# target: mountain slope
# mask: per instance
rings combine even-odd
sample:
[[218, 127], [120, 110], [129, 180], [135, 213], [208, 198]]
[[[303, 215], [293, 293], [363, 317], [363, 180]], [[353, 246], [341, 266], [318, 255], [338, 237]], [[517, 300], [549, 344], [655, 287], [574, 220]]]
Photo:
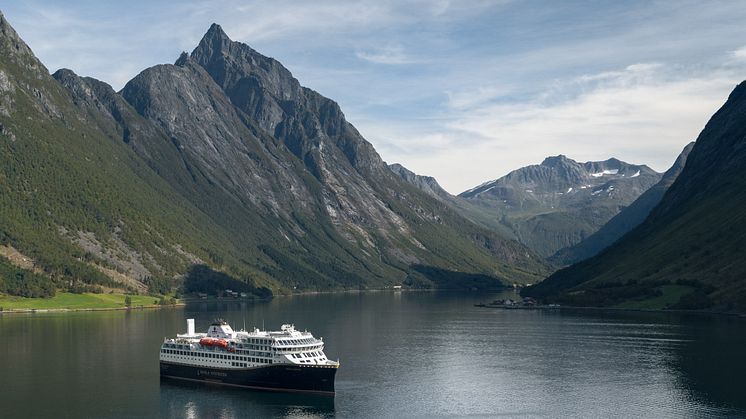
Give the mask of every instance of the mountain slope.
[[[731, 94], [725, 104], [709, 121], [697, 139], [689, 155], [684, 169], [645, 222], [597, 256], [557, 272], [541, 283], [526, 290], [526, 294], [574, 304], [595, 305], [611, 305], [627, 302], [662, 307], [701, 308], [715, 305], [725, 309], [746, 310], [746, 261], [743, 256], [746, 245], [746, 214], [743, 210], [746, 199], [746, 125], [746, 83], [741, 83]], [[674, 291], [685, 294], [680, 299], [671, 297]]]
[[614, 159], [601, 162], [580, 163], [561, 155], [547, 158], [539, 165], [528, 166], [514, 171], [499, 179], [485, 183], [460, 194], [459, 197], [492, 213], [494, 218], [512, 230], [517, 238], [540, 255], [547, 258], [562, 248], [576, 244], [596, 231], [623, 208], [630, 204], [641, 194], [660, 180], [660, 175], [644, 165], [633, 165]]
[[453, 196], [451, 195], [440, 186], [436, 179], [430, 176], [417, 175], [400, 164], [396, 163], [388, 165], [389, 169], [407, 182], [437, 199], [448, 201], [452, 200]]
[[[211, 255], [208, 262], [233, 275], [253, 278], [259, 284], [298, 289], [355, 288], [405, 282], [425, 286], [461, 286], [444, 278], [449, 270], [491, 276], [493, 287], [500, 280], [521, 282], [535, 280], [546, 268], [521, 245], [469, 222], [447, 206], [402, 181], [392, 173], [367, 141], [347, 122], [336, 103], [300, 85], [284, 67], [247, 46], [230, 40], [218, 25], [213, 25], [192, 54], [182, 54], [174, 65], [160, 65], [145, 70], [127, 84], [118, 96], [102, 87], [100, 82], [68, 74], [66, 83], [79, 105], [90, 113], [104, 112], [106, 121], [114, 121], [129, 147], [180, 194], [229, 234], [219, 238], [235, 250]], [[86, 96], [88, 90], [97, 94], [95, 102]], [[88, 87], [74, 88], [81, 83]]]
[[55, 288], [90, 289], [92, 285], [129, 290], [169, 287], [174, 278], [207, 255], [206, 249], [216, 244], [212, 238], [218, 234], [208, 218], [174, 191], [121, 141], [121, 136], [78, 108], [67, 91], [48, 72], [4, 18], [0, 15], [0, 163], [0, 243], [31, 261], [32, 269], [13, 267], [3, 257], [1, 264], [17, 273], [13, 277], [3, 276], [0, 290], [28, 296], [51, 295]]
[[500, 220], [494, 217], [494, 212], [489, 209], [475, 204], [466, 199], [452, 195], [443, 189], [438, 183], [436, 179], [430, 176], [416, 174], [400, 164], [397, 163], [389, 165], [390, 170], [406, 182], [453, 208], [457, 213], [475, 223], [495, 232], [502, 237], [510, 238], [515, 240], [516, 238], [512, 230], [500, 222]]
[[672, 166], [664, 174], [660, 181], [642, 194], [631, 204], [616, 215], [600, 229], [584, 240], [573, 246], [562, 249], [549, 259], [554, 263], [563, 267], [586, 259], [593, 256], [613, 243], [625, 234], [642, 223], [653, 209], [661, 200], [668, 189], [673, 183], [684, 168], [688, 155], [694, 145], [693, 141], [685, 147]]
[[266, 294], [260, 287], [289, 290], [374, 287], [405, 282], [413, 286], [494, 287], [503, 282], [531, 282], [546, 272], [546, 267], [523, 246], [468, 221], [443, 203], [401, 180], [389, 170], [369, 143], [347, 122], [336, 103], [302, 86], [279, 63], [227, 38], [215, 24], [191, 56], [184, 53], [174, 65], [161, 65], [143, 71], [118, 94], [105, 83], [62, 69], [51, 76], [0, 14], [0, 251], [17, 259], [0, 258], [0, 291], [29, 296], [46, 296], [58, 289], [87, 290], [115, 288], [137, 292], [166, 292], [186, 278], [187, 290], [202, 290], [231, 282], [231, 288]]

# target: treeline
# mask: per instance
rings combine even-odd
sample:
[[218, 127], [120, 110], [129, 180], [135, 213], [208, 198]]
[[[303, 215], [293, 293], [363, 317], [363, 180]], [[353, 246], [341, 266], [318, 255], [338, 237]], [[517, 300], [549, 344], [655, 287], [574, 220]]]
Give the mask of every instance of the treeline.
[[4, 293], [14, 295], [26, 297], [53, 297], [55, 294], [55, 285], [47, 278], [28, 270], [18, 268], [5, 261], [3, 258], [0, 258], [0, 293]]
[[598, 284], [593, 288], [585, 289], [580, 292], [565, 293], [550, 297], [543, 297], [548, 302], [553, 302], [573, 306], [592, 306], [607, 307], [629, 301], [639, 301], [662, 296], [664, 286], [671, 285], [690, 287], [692, 291], [683, 295], [680, 300], [669, 307], [673, 309], [706, 309], [712, 307], [713, 303], [709, 296], [716, 288], [701, 281], [688, 279], [668, 280], [658, 280], [638, 281], [633, 279], [626, 281], [611, 281]]
[[187, 293], [203, 293], [213, 295], [219, 295], [227, 289], [237, 292], [243, 292], [248, 293], [260, 298], [268, 298], [273, 295], [271, 290], [265, 287], [256, 287], [251, 284], [232, 277], [222, 272], [216, 271], [205, 265], [194, 265], [187, 274], [184, 283], [184, 291]]
[[404, 282], [404, 285], [414, 288], [428, 288], [459, 289], [470, 290], [474, 289], [483, 290], [491, 290], [503, 288], [505, 286], [500, 279], [485, 274], [461, 272], [435, 267], [415, 264], [410, 267], [413, 271]]

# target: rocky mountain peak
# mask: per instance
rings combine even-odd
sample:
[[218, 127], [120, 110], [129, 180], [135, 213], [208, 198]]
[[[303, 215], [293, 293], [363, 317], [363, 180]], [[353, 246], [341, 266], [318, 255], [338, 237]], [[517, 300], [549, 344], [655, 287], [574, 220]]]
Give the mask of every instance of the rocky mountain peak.
[[297, 100], [301, 92], [300, 84], [284, 66], [274, 59], [265, 56], [257, 52], [248, 45], [233, 41], [228, 37], [219, 25], [213, 24], [190, 55], [193, 60], [206, 69], [215, 82], [223, 88], [239, 107], [248, 99], [245, 95], [255, 96], [258, 88], [264, 89], [280, 100]]
[[190, 58], [188, 53], [184, 51], [180, 54], [180, 55], [178, 59], [175, 61], [174, 65], [179, 66], [184, 66], [189, 59]]
[[556, 167], [571, 164], [576, 164], [575, 160], [570, 159], [564, 155], [560, 154], [561, 155], [547, 157], [542, 161], [541, 166]]
[[197, 55], [204, 60], [213, 61], [220, 58], [224, 54], [230, 54], [233, 42], [223, 30], [220, 25], [213, 23], [205, 34], [192, 54]]
[[215, 40], [215, 39], [231, 41], [220, 25], [216, 23], [212, 23], [208, 30], [202, 39], [210, 39]]
[[301, 86], [288, 69], [275, 59], [262, 55], [243, 43], [231, 41], [218, 25], [213, 25], [199, 44], [190, 55], [190, 60], [202, 67], [223, 91], [234, 105], [262, 129], [287, 146], [293, 154], [302, 159], [314, 174], [327, 171], [320, 166], [326, 164], [338, 165], [345, 160], [358, 172], [391, 174], [374, 149], [346, 119], [337, 103], [308, 88]]

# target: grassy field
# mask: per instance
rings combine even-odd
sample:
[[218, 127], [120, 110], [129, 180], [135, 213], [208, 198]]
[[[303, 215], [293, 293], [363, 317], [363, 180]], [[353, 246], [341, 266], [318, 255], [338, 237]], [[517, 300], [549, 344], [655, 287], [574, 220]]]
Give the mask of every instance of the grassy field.
[[[53, 298], [27, 298], [0, 294], [0, 306], [3, 310], [24, 309], [92, 309], [121, 308], [125, 307], [125, 294], [95, 294], [91, 293], [77, 294], [58, 292]], [[153, 305], [158, 303], [158, 298], [150, 296], [131, 295], [132, 307], [144, 305]]]
[[617, 308], [646, 309], [663, 309], [671, 306], [677, 303], [682, 296], [691, 292], [695, 289], [691, 287], [679, 285], [666, 285], [661, 287], [662, 295], [652, 298], [640, 301], [628, 301], [613, 307]]

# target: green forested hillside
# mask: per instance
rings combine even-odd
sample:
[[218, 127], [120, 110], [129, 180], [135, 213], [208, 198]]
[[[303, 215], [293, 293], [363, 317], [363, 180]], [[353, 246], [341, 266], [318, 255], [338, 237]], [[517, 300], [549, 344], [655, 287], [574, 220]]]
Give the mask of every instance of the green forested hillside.
[[[105, 260], [85, 251], [77, 242], [81, 232], [88, 233], [112, 252], [121, 252], [120, 259], [138, 258], [149, 273], [137, 279], [147, 283], [169, 283], [176, 273], [187, 269], [190, 257], [172, 248], [179, 244], [199, 258], [209, 259], [208, 250], [216, 246], [217, 228], [201, 212], [177, 194], [113, 133], [102, 130], [74, 106], [68, 92], [53, 79], [3, 19], [2, 26], [0, 77], [3, 81], [0, 145], [0, 196], [0, 240], [33, 259], [39, 268], [60, 287], [74, 286], [76, 282], [122, 287], [92, 265], [110, 266]], [[125, 243], [124, 248], [113, 243]]]
[[[711, 119], [700, 134], [689, 155], [684, 169], [656, 207], [642, 224], [597, 256], [557, 272], [541, 283], [525, 290], [525, 294], [577, 305], [605, 306], [621, 304], [628, 306], [656, 301], [658, 308], [709, 308], [746, 310], [746, 223], [746, 141], [746, 83], [742, 83], [733, 91], [725, 104]], [[682, 296], [672, 301], [666, 296], [674, 291]]]

